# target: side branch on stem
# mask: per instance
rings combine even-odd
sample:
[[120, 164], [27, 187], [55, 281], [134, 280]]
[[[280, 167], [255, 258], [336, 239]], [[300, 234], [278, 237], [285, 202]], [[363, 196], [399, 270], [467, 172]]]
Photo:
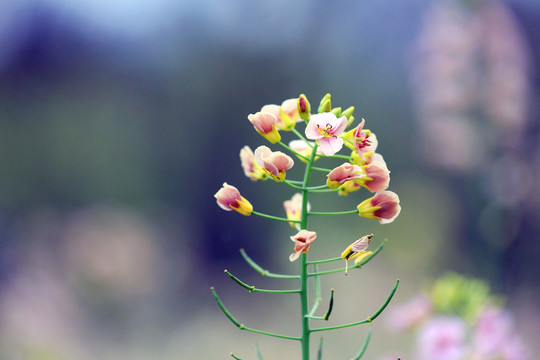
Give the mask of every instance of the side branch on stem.
[[298, 220], [291, 220], [286, 218], [269, 215], [261, 213], [256, 211], [252, 211], [251, 214], [274, 220], [286, 222], [299, 223], [301, 222]]
[[254, 292], [275, 293], [299, 293], [300, 291], [299, 289], [291, 290], [275, 290], [259, 289], [254, 287], [256, 286], [251, 286], [246, 284], [240, 280], [235, 276], [231, 274], [228, 270], [224, 270], [225, 273], [232, 279], [237, 283], [243, 287], [249, 290], [249, 292]]
[[320, 328], [312, 329], [311, 332], [332, 330], [355, 326], [367, 323], [370, 323], [378, 317], [386, 307], [389, 303], [393, 297], [396, 291], [399, 284], [399, 280], [397, 280], [394, 287], [385, 301], [379, 309], [370, 317], [364, 320], [352, 323], [341, 325], [329, 327]]
[[264, 269], [260, 266], [248, 256], [244, 249], [240, 249], [240, 252], [245, 261], [255, 270], [262, 276], [274, 278], [291, 279], [298, 279], [301, 277], [298, 275], [292, 275], [278, 274], [272, 273], [267, 270]]
[[302, 338], [273, 333], [268, 332], [254, 329], [244, 326], [244, 324], [239, 323], [226, 308], [219, 298], [213, 287], [211, 287], [211, 291], [218, 304], [220, 308], [230, 321], [241, 330], [244, 330], [264, 335], [280, 338], [291, 340], [299, 340]]

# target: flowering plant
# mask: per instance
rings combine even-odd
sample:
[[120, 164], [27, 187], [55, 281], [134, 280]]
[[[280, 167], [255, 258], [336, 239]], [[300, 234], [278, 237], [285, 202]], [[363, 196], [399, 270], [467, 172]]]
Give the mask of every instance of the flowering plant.
[[416, 337], [415, 352], [415, 359], [424, 360], [528, 360], [530, 355], [516, 331], [511, 313], [502, 306], [502, 299], [491, 294], [488, 285], [483, 281], [466, 277], [453, 273], [448, 273], [437, 280], [429, 289], [411, 298], [405, 303], [391, 309], [389, 320], [390, 327], [397, 332], [413, 331]]
[[[241, 255], [249, 265], [263, 276], [284, 279], [296, 279], [299, 283], [299, 288], [291, 290], [275, 290], [261, 289], [247, 284], [226, 270], [226, 274], [237, 283], [251, 292], [300, 294], [301, 322], [301, 335], [295, 336], [267, 332], [248, 327], [238, 321], [227, 309], [213, 287], [211, 290], [220, 308], [233, 324], [242, 330], [300, 342], [303, 360], [310, 360], [310, 334], [372, 323], [390, 302], [399, 284], [398, 279], [384, 303], [368, 318], [350, 323], [325, 327], [313, 327], [312, 321], [328, 321], [333, 309], [333, 289], [331, 292], [327, 311], [322, 315], [315, 315], [322, 301], [320, 279], [324, 275], [348, 270], [348, 260], [355, 259], [353, 269], [360, 268], [378, 254], [387, 241], [382, 242], [375, 251], [366, 251], [374, 234], [363, 235], [342, 251], [341, 256], [318, 260], [308, 260], [308, 251], [317, 238], [317, 233], [308, 229], [308, 219], [313, 216], [327, 216], [356, 214], [362, 217], [378, 220], [382, 224], [391, 223], [401, 212], [398, 195], [387, 190], [389, 183], [389, 172], [382, 156], [375, 152], [378, 144], [375, 134], [364, 128], [365, 120], [352, 128], [354, 106], [342, 111], [340, 107], [332, 108], [330, 93], [322, 99], [316, 114], [311, 114], [311, 104], [303, 93], [298, 99], [287, 99], [280, 105], [265, 105], [258, 113], [248, 115], [248, 119], [258, 133], [271, 143], [278, 145], [305, 164], [304, 178], [300, 180], [288, 180], [286, 172], [296, 164], [292, 157], [280, 151], [275, 151], [262, 144], [254, 151], [245, 145], [240, 152], [241, 163], [245, 174], [252, 181], [272, 179], [297, 191], [290, 200], [283, 201], [286, 217], [274, 216], [255, 211], [251, 203], [241, 195], [238, 189], [226, 183], [215, 195], [218, 205], [226, 211], [236, 211], [245, 216], [255, 215], [278, 221], [287, 222], [297, 233], [289, 237], [295, 245], [289, 257], [290, 262], [299, 261], [299, 275], [293, 275], [272, 273], [262, 268], [241, 249]], [[358, 191], [362, 186], [374, 195], [360, 202], [354, 210], [335, 212], [312, 211], [308, 200], [311, 195], [323, 193], [334, 193], [345, 195]], [[333, 169], [313, 166], [320, 157], [342, 161], [340, 165]], [[330, 263], [345, 259], [346, 267], [324, 271], [318, 271], [317, 264]], [[314, 171], [327, 174], [327, 183], [314, 186], [310, 185], [311, 175]], [[297, 139], [293, 140], [287, 145], [281, 141], [282, 130], [296, 135]], [[369, 342], [371, 331], [371, 326], [363, 346], [353, 359], [361, 359]], [[313, 289], [314, 300], [309, 303], [310, 291], [308, 282], [310, 278], [314, 278]], [[306, 122], [304, 135], [295, 128], [298, 122]], [[350, 155], [337, 154], [345, 147], [350, 148]], [[319, 342], [318, 360], [322, 357], [322, 342]], [[262, 358], [257, 348], [258, 357]], [[231, 354], [236, 360], [240, 358]]]

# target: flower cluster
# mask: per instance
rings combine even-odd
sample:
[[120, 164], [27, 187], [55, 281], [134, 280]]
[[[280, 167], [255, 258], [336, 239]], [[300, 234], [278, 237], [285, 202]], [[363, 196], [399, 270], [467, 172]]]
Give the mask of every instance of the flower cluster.
[[[382, 306], [368, 319], [345, 325], [313, 329], [310, 325], [310, 320], [328, 320], [333, 306], [333, 290], [327, 313], [323, 316], [313, 315], [322, 299], [318, 294], [309, 310], [308, 294], [308, 277], [314, 277], [315, 292], [320, 291], [320, 276], [348, 270], [348, 260], [354, 260], [354, 268], [361, 268], [384, 247], [385, 241], [375, 251], [367, 251], [374, 234], [360, 236], [347, 247], [338, 257], [308, 262], [307, 257], [309, 249], [317, 238], [317, 233], [308, 227], [308, 217], [326, 215], [330, 216], [356, 214], [362, 217], [376, 220], [381, 224], [392, 223], [401, 211], [399, 199], [394, 192], [387, 190], [390, 182], [390, 173], [382, 156], [376, 152], [378, 144], [375, 134], [364, 128], [366, 122], [363, 118], [355, 127], [353, 114], [354, 106], [343, 111], [340, 107], [332, 108], [330, 93], [323, 97], [316, 113], [312, 114], [311, 104], [303, 93], [297, 98], [285, 100], [280, 105], [272, 104], [263, 106], [258, 112], [247, 116], [255, 131], [271, 144], [280, 145], [284, 153], [261, 144], [254, 150], [245, 145], [240, 151], [240, 160], [245, 176], [253, 182], [270, 179], [294, 189], [291, 199], [283, 201], [284, 217], [268, 215], [255, 210], [249, 201], [244, 198], [236, 188], [226, 183], [215, 195], [218, 205], [226, 211], [234, 210], [246, 216], [254, 215], [288, 223], [297, 232], [289, 237], [294, 246], [289, 258], [291, 262], [299, 260], [300, 272], [299, 276], [273, 274], [261, 268], [243, 252], [244, 259], [257, 271], [265, 276], [283, 278], [299, 278], [301, 287], [297, 290], [263, 290], [246, 284], [226, 270], [227, 275], [250, 292], [299, 293], [301, 298], [302, 324], [302, 336], [296, 337], [274, 334], [248, 328], [237, 321], [228, 311], [212, 289], [220, 307], [230, 320], [241, 329], [278, 337], [299, 340], [302, 345], [302, 359], [309, 359], [309, 338], [311, 333], [370, 323], [383, 311], [390, 301], [398, 286], [399, 280]], [[339, 195], [348, 195], [359, 190], [364, 187], [372, 195], [366, 199], [361, 199], [355, 209], [337, 212], [312, 211], [308, 197], [320, 193], [333, 193]], [[287, 171], [295, 167], [295, 159], [305, 166], [303, 180], [292, 180], [287, 175]], [[345, 268], [319, 272], [315, 264], [344, 260], [346, 264]], [[310, 185], [312, 172], [323, 172], [327, 178], [321, 184]], [[315, 166], [328, 160], [338, 161], [338, 166], [331, 168]], [[286, 144], [281, 140], [286, 132], [296, 137]], [[369, 341], [368, 335], [363, 349], [354, 359], [360, 359]], [[300, 122], [306, 124], [303, 132], [296, 128]], [[347, 155], [339, 154], [343, 149], [350, 149]], [[308, 267], [313, 267], [308, 275]]]
[[501, 299], [490, 294], [489, 287], [482, 281], [468, 278], [452, 273], [442, 277], [434, 283], [432, 287], [423, 294], [417, 295], [404, 304], [394, 307], [389, 315], [389, 325], [397, 332], [414, 331], [416, 336], [416, 359], [423, 360], [528, 360], [529, 356], [526, 349], [516, 331], [511, 314], [500, 305]]
[[[309, 114], [310, 104], [304, 94], [297, 99], [286, 99], [280, 106], [273, 104], [263, 106], [259, 112], [247, 116], [256, 131], [272, 144], [279, 143], [304, 163], [312, 156], [312, 151], [317, 152], [312, 161], [317, 161], [320, 157], [333, 157], [345, 146], [352, 150], [350, 156], [335, 156], [339, 159], [345, 158], [347, 161], [335, 168], [328, 171], [326, 186], [341, 195], [347, 195], [364, 187], [375, 195], [361, 202], [357, 207], [359, 216], [378, 220], [382, 224], [391, 223], [399, 214], [401, 209], [398, 196], [393, 192], [387, 190], [390, 179], [390, 173], [382, 156], [375, 152], [379, 143], [374, 133], [364, 128], [365, 118], [356, 126], [345, 132], [354, 120], [352, 107], [342, 112], [340, 108], [331, 109], [330, 94], [322, 99], [318, 114]], [[248, 146], [244, 146], [240, 152], [241, 164], [245, 175], [253, 181], [271, 178], [277, 182], [285, 181], [286, 171], [294, 167], [294, 159], [280, 151], [273, 151], [263, 144], [254, 151]], [[221, 207], [227, 210], [235, 210], [245, 215], [252, 214], [244, 207], [240, 207], [224, 198], [226, 193], [222, 191], [227, 186], [225, 185], [215, 196]], [[286, 206], [287, 217], [299, 221], [301, 202], [297, 201]], [[280, 130], [293, 132], [300, 138], [290, 141], [288, 146], [281, 142]], [[295, 126], [302, 119], [306, 120], [305, 137], [295, 130]], [[296, 204], [296, 210], [291, 207]]]

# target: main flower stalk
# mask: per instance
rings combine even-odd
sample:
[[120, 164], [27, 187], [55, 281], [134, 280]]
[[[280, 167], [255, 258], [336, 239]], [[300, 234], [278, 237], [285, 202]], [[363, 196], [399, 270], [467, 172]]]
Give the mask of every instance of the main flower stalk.
[[[310, 348], [310, 335], [311, 331], [309, 325], [309, 319], [307, 316], [309, 312], [308, 289], [307, 253], [302, 253], [300, 260], [300, 288], [301, 316], [302, 329], [301, 338], [302, 360], [309, 360]], [[308, 198], [309, 192], [308, 188], [311, 175], [313, 161], [316, 155], [317, 144], [315, 144], [306, 165], [303, 183], [302, 198], [302, 207], [300, 227], [302, 229], [307, 229], [308, 215]]]

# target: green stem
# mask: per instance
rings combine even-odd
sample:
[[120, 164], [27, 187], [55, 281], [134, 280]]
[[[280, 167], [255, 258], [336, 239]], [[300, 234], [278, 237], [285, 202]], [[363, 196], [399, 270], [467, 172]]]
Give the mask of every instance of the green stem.
[[[315, 297], [313, 305], [311, 309], [311, 310], [307, 316], [313, 319], [313, 315], [316, 311], [319, 305], [322, 300], [321, 291], [321, 281], [320, 277], [316, 277], [314, 280], [314, 293]], [[314, 272], [318, 272], [316, 263], [313, 267]], [[305, 262], [308, 263], [310, 262]]]
[[369, 343], [371, 337], [372, 327], [371, 325], [368, 330], [368, 332], [362, 348], [353, 360], [359, 360], [364, 354], [366, 350]]
[[[340, 260], [344, 260], [342, 259], [344, 258], [339, 257], [328, 259], [327, 259], [312, 261], [308, 261], [308, 264], [318, 264], [323, 263], [332, 262]], [[314, 273], [317, 273], [317, 271], [314, 271]]]
[[354, 326], [360, 325], [361, 324], [370, 323], [375, 320], [386, 307], [389, 303], [393, 297], [396, 291], [399, 284], [399, 280], [397, 280], [394, 287], [385, 301], [381, 307], [370, 317], [364, 320], [352, 323], [341, 325], [321, 328], [311, 329], [312, 332], [321, 331], [333, 330], [338, 329]]
[[244, 249], [240, 249], [241, 254], [245, 261], [262, 276], [274, 278], [289, 279], [300, 279], [299, 275], [292, 275], [276, 274], [272, 273], [267, 270], [264, 269], [260, 266], [248, 256]]
[[300, 221], [298, 220], [291, 220], [286, 218], [269, 215], [261, 213], [256, 211], [252, 211], [252, 214], [255, 215], [270, 219], [280, 221], [296, 223], [300, 223]]
[[349, 156], [341, 155], [337, 154], [331, 155], [318, 154], [318, 156], [330, 158], [338, 158], [342, 159], [351, 160], [351, 157]]
[[[310, 337], [311, 331], [309, 325], [309, 319], [306, 315], [309, 313], [308, 294], [308, 282], [307, 259], [307, 253], [302, 253], [300, 259], [300, 288], [301, 322], [301, 330], [302, 328], [301, 338], [302, 360], [310, 360]], [[302, 194], [302, 213], [300, 224], [300, 229], [307, 229], [308, 217], [308, 207], [309, 183], [312, 169], [312, 165], [316, 155], [317, 145], [316, 143], [312, 149], [311, 155], [306, 164]]]
[[356, 210], [345, 211], [337, 212], [309, 212], [308, 215], [343, 215], [354, 214], [358, 214], [358, 209], [354, 209]]
[[223, 271], [237, 283], [251, 292], [255, 292], [274, 293], [298, 293], [299, 291], [298, 289], [294, 290], [275, 290], [259, 289], [254, 287], [256, 286], [251, 286], [246, 284], [226, 270]]
[[301, 338], [297, 337], [278, 334], [268, 332], [254, 329], [244, 326], [244, 324], [239, 323], [226, 308], [219, 298], [213, 287], [211, 287], [211, 291], [220, 308], [229, 320], [241, 330], [245, 330], [251, 332], [265, 335], [280, 338], [292, 340], [301, 340]]
[[284, 183], [289, 186], [297, 190], [301, 190], [301, 191], [305, 189], [301, 188], [303, 187], [297, 186], [293, 184], [287, 180], [283, 180], [283, 184]]
[[317, 167], [312, 167], [312, 170], [323, 172], [331, 172], [332, 170], [333, 169], [329, 169]]
[[338, 192], [340, 189], [339, 188], [333, 189], [328, 188], [324, 189], [325, 188], [318, 190], [313, 190], [312, 192], [317, 193], [321, 193]]
[[321, 186], [316, 186], [310, 187], [306, 190], [312, 191], [322, 189], [326, 189], [328, 188], [327, 185], [319, 185]]
[[290, 130], [294, 133], [302, 140], [311, 147], [313, 146], [299, 131], [294, 128], [293, 128]]
[[302, 158], [306, 160], [308, 160], [309, 159], [305, 156], [299, 153], [292, 149], [288, 146], [282, 142], [280, 141], [279, 140], [279, 144], [295, 155]]

